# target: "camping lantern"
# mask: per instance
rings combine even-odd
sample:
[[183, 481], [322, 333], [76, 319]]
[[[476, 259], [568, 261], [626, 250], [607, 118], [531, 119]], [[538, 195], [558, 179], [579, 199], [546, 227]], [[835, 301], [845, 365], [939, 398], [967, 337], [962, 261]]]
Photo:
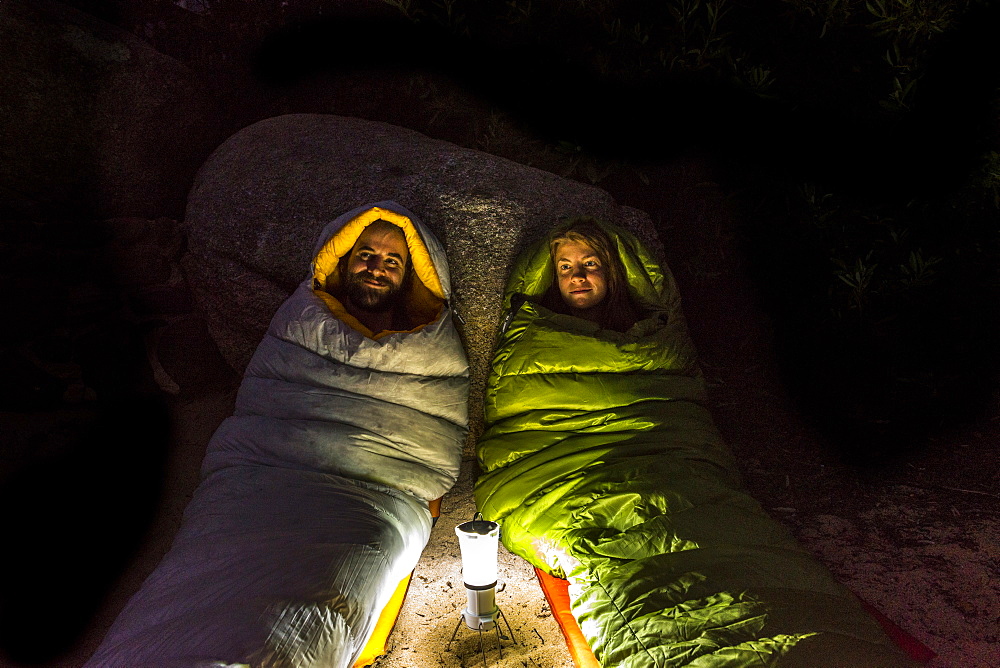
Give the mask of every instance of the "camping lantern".
[[495, 604], [495, 591], [497, 580], [497, 560], [499, 533], [499, 525], [495, 522], [479, 519], [474, 519], [457, 526], [455, 530], [458, 537], [462, 558], [463, 581], [467, 590], [468, 606], [463, 614], [467, 626], [474, 630], [490, 630], [495, 626], [498, 609]]
[[500, 528], [498, 523], [486, 520], [477, 512], [471, 520], [458, 525], [455, 530], [458, 537], [462, 561], [462, 574], [467, 593], [467, 606], [462, 612], [449, 644], [453, 641], [463, 621], [467, 627], [480, 633], [480, 647], [483, 652], [484, 666], [486, 662], [485, 650], [481, 632], [496, 629], [501, 659], [502, 655], [500, 639], [509, 639], [501, 634], [498, 617], [506, 623], [512, 639], [513, 634], [509, 624], [495, 602], [497, 579], [497, 558]]

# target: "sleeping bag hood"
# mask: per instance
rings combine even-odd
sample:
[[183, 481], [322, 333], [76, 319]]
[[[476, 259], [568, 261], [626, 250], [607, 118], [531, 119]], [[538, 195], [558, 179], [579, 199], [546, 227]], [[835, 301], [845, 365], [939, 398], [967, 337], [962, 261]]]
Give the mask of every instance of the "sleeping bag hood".
[[[675, 318], [681, 317], [677, 292], [672, 275], [658, 264], [643, 244], [631, 233], [615, 225], [595, 219], [587, 219], [606, 233], [624, 269], [630, 295], [639, 306], [649, 312], [662, 312]], [[530, 246], [518, 257], [513, 266], [505, 289], [504, 306], [509, 309], [512, 300], [519, 295], [536, 303], [541, 302], [554, 283], [554, 268], [549, 249], [551, 240], [558, 238], [574, 223], [572, 218], [557, 226], [547, 235]]]
[[375, 338], [385, 333], [371, 333], [352, 316], [345, 311], [342, 304], [334, 297], [342, 283], [341, 260], [349, 255], [355, 243], [368, 226], [380, 220], [396, 225], [403, 232], [410, 255], [410, 269], [413, 278], [407, 282], [407, 290], [402, 301], [408, 320], [418, 329], [435, 319], [450, 296], [451, 288], [444, 250], [438, 241], [413, 214], [394, 202], [385, 201], [353, 210], [339, 217], [323, 230], [315, 252], [312, 267], [312, 286], [314, 291], [328, 306], [335, 315], [368, 336]]

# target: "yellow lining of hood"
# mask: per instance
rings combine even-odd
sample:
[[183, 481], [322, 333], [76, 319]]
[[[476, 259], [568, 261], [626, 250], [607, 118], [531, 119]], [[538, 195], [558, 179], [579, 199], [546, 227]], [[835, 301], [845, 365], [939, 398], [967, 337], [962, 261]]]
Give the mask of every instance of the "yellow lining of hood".
[[420, 282], [438, 299], [445, 300], [443, 288], [426, 246], [415, 225], [408, 217], [390, 210], [378, 207], [373, 207], [350, 220], [326, 242], [317, 254], [314, 263], [314, 285], [326, 288], [328, 292], [336, 290], [340, 283], [338, 263], [341, 258], [349, 253], [366, 227], [377, 220], [384, 220], [400, 227], [404, 234], [410, 255], [412, 268]]
[[335, 296], [341, 283], [339, 260], [350, 252], [366, 227], [377, 220], [384, 220], [396, 225], [403, 231], [410, 255], [410, 263], [414, 276], [403, 302], [407, 319], [414, 329], [401, 331], [413, 332], [437, 319], [440, 315], [445, 301], [443, 287], [428, 250], [414, 223], [406, 216], [384, 208], [374, 207], [354, 217], [332, 236], [320, 249], [313, 262], [313, 291], [327, 306], [334, 316], [369, 338], [376, 339], [396, 331], [390, 330], [374, 333], [347, 312], [340, 301]]

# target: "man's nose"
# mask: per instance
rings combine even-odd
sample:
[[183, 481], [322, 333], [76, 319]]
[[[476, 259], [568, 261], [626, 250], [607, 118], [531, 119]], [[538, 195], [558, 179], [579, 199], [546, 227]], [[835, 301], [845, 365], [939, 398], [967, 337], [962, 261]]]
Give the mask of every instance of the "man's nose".
[[367, 262], [367, 266], [368, 270], [374, 274], [384, 274], [385, 270], [382, 262], [380, 258], [370, 257]]

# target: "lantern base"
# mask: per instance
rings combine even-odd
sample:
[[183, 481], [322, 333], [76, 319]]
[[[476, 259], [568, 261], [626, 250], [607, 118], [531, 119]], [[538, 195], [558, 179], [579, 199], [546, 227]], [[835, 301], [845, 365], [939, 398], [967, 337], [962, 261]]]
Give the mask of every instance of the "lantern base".
[[487, 588], [472, 588], [467, 585], [467, 608], [461, 612], [468, 628], [478, 631], [489, 631], [495, 627], [499, 609], [495, 603], [495, 583]]
[[[483, 658], [484, 666], [488, 666], [483, 633], [492, 630], [496, 630], [498, 655], [502, 660], [502, 640], [511, 640], [517, 644], [512, 630], [509, 623], [503, 613], [495, 603], [495, 586], [483, 589], [477, 589], [467, 588], [467, 607], [460, 613], [458, 621], [448, 644], [449, 649], [463, 623], [470, 629], [479, 633], [480, 648]], [[502, 634], [501, 621], [506, 625], [509, 636]]]

